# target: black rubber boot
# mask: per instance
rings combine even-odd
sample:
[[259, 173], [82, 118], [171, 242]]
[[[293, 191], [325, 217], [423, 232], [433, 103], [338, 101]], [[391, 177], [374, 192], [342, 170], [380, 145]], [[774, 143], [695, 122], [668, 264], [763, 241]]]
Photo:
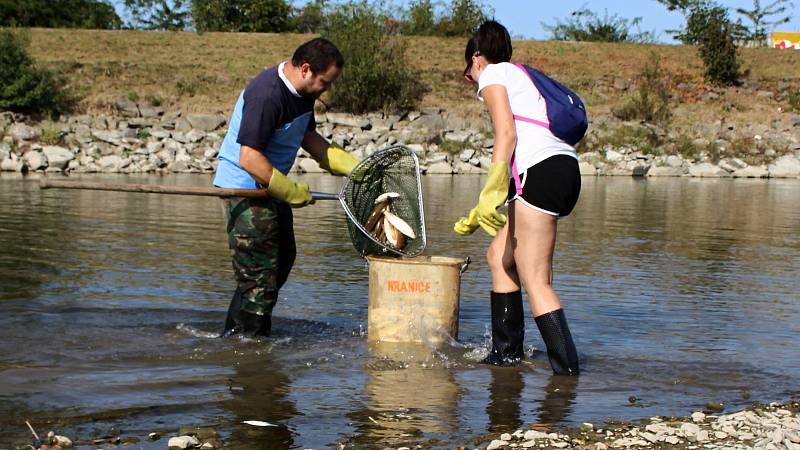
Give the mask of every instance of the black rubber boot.
[[492, 341], [492, 348], [490, 353], [482, 362], [486, 364], [501, 365], [518, 365], [524, 356], [523, 346], [524, 336], [524, 316], [521, 291], [506, 293], [491, 292]]
[[242, 300], [240, 290], [237, 288], [230, 303], [223, 331], [219, 337], [227, 337], [236, 334], [241, 334], [252, 337], [261, 336], [266, 337], [270, 335], [271, 327], [271, 317], [268, 315], [259, 315], [248, 312], [241, 309]]
[[554, 373], [557, 375], [579, 375], [579, 365], [577, 353], [572, 337], [567, 324], [563, 309], [559, 309], [536, 317], [535, 320], [546, 346], [549, 360]]

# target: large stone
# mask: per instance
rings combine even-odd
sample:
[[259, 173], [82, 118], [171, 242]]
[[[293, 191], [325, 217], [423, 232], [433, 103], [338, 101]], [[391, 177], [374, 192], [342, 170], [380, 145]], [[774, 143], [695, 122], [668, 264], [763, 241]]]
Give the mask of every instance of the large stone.
[[579, 164], [579, 170], [581, 175], [588, 176], [593, 176], [597, 175], [597, 171], [596, 167], [592, 164], [588, 162], [582, 160]]
[[297, 171], [304, 173], [323, 173], [325, 172], [313, 158], [298, 158], [295, 163]]
[[11, 151], [11, 150], [10, 146], [6, 143], [0, 143], [0, 161], [10, 157]]
[[732, 174], [733, 177], [738, 178], [768, 178], [770, 174], [767, 168], [763, 166], [750, 166], [735, 170]]
[[684, 164], [684, 160], [678, 156], [676, 155], [670, 155], [666, 157], [665, 162], [667, 166], [674, 168], [679, 168], [683, 166]]
[[459, 161], [454, 163], [454, 173], [467, 175], [476, 174], [483, 174], [487, 173], [487, 170], [477, 166], [471, 164], [467, 162]]
[[12, 158], [5, 158], [0, 163], [0, 171], [11, 172], [18, 172], [22, 169], [22, 164], [19, 160]]
[[442, 161], [443, 162], [437, 162], [429, 165], [426, 171], [426, 174], [439, 175], [445, 175], [443, 174], [449, 175], [453, 173], [453, 169], [450, 163]]
[[675, 177], [684, 175], [685, 171], [680, 167], [660, 166], [654, 166], [647, 172], [647, 176], [652, 177]]
[[441, 116], [437, 115], [423, 115], [414, 121], [411, 125], [413, 129], [418, 130], [426, 130], [431, 133], [440, 134], [444, 132], [446, 126], [444, 120]]
[[23, 123], [15, 123], [8, 128], [6, 134], [12, 137], [17, 141], [26, 140], [30, 140], [38, 138], [41, 134], [40, 128], [36, 127], [29, 126]]
[[114, 145], [119, 145], [122, 137], [120, 133], [116, 131], [107, 131], [93, 130], [91, 134], [95, 139]]
[[100, 158], [97, 162], [97, 164], [102, 172], [119, 172], [123, 165], [123, 160], [120, 156], [114, 155], [108, 155]]
[[605, 157], [607, 161], [611, 162], [615, 162], [620, 161], [624, 159], [624, 155], [621, 153], [612, 149], [610, 149], [606, 151]]
[[206, 132], [215, 130], [226, 123], [226, 118], [219, 114], [191, 114], [186, 117], [192, 128]]
[[163, 108], [155, 106], [139, 106], [139, 111], [142, 117], [147, 118], [156, 118], [162, 116], [164, 112]]
[[124, 98], [120, 98], [115, 102], [115, 106], [122, 116], [129, 117], [137, 117], [139, 114], [139, 109], [135, 102]]
[[472, 134], [470, 131], [452, 131], [454, 132], [449, 132], [444, 135], [444, 141], [451, 141], [463, 143], [468, 141]]
[[33, 171], [45, 169], [47, 166], [47, 159], [42, 152], [38, 151], [29, 151], [23, 157], [29, 170]]
[[47, 159], [49, 168], [60, 169], [62, 170], [67, 167], [68, 163], [75, 158], [74, 153], [62, 147], [54, 146], [45, 146], [42, 150]]
[[776, 159], [773, 163], [768, 166], [770, 177], [781, 178], [791, 178], [800, 177], [800, 159], [793, 155], [785, 155]]
[[358, 117], [351, 114], [329, 112], [327, 115], [327, 119], [329, 123], [336, 125], [366, 129], [371, 129], [371, 123], [365, 118]]
[[689, 175], [695, 177], [708, 177], [715, 178], [731, 176], [728, 172], [721, 168], [711, 163], [706, 162], [693, 165], [689, 167]]
[[195, 437], [186, 435], [187, 436], [181, 436], [170, 438], [168, 442], [168, 448], [171, 450], [184, 450], [188, 448], [200, 446], [199, 440]]

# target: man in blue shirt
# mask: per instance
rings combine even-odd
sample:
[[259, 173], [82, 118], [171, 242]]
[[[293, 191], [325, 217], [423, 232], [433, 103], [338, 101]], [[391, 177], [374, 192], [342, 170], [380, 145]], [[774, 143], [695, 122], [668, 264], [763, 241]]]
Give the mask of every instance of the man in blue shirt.
[[343, 56], [330, 40], [316, 38], [299, 46], [290, 60], [265, 70], [250, 82], [240, 94], [234, 108], [227, 133], [220, 147], [217, 170], [213, 183], [216, 187], [247, 189], [267, 188], [269, 199], [235, 198], [223, 199], [228, 237], [237, 287], [230, 305], [223, 335], [242, 334], [253, 336], [268, 336], [271, 328], [271, 314], [278, 297], [278, 291], [285, 282], [294, 262], [296, 251], [291, 208], [301, 207], [314, 203], [307, 183], [295, 183], [287, 175], [301, 146], [326, 170], [336, 175], [348, 175], [360, 160], [330, 143], [315, 131], [314, 101], [330, 87], [340, 74], [344, 64]]

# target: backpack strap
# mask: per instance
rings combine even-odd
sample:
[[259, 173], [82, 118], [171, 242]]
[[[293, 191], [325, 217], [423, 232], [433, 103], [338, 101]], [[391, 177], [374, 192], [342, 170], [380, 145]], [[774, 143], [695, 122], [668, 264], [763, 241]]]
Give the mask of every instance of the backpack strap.
[[[549, 122], [542, 121], [527, 117], [514, 114], [513, 117], [516, 120], [537, 125], [545, 128], [549, 130]], [[528, 71], [522, 64], [517, 63], [515, 66], [522, 70], [531, 81], [535, 88], [536, 88], [535, 84]]]
[[515, 155], [516, 157], [516, 149], [512, 155], [511, 166], [512, 178], [514, 182], [515, 186], [515, 190], [517, 195], [522, 195], [523, 191], [521, 182], [517, 167], [516, 160]]

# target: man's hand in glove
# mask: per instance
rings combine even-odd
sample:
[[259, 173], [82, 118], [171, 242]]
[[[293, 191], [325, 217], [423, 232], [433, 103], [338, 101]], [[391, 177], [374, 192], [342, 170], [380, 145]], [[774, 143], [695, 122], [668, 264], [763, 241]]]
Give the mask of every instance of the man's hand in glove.
[[267, 190], [271, 197], [287, 202], [291, 207], [296, 208], [302, 207], [314, 203], [314, 200], [311, 194], [307, 183], [296, 183], [277, 170], [273, 168], [269, 183]]

